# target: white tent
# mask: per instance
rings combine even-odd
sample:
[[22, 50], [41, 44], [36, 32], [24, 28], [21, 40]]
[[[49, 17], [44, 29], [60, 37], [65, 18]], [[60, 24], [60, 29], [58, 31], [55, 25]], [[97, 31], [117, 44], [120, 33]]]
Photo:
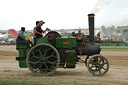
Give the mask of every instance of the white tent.
[[0, 34], [0, 38], [8, 38], [8, 34]]

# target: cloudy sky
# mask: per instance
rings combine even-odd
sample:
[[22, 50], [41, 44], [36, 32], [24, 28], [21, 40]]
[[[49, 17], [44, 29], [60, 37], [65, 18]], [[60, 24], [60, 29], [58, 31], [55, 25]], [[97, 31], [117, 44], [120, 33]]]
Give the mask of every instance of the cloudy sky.
[[84, 28], [88, 28], [88, 19], [87, 15], [90, 13], [95, 13], [95, 27], [100, 27], [103, 25], [108, 26], [112, 26], [112, 25], [116, 26], [123, 25], [128, 25], [128, 0], [0, 0], [0, 30], [4, 30], [13, 29], [20, 30], [21, 26], [26, 27], [27, 30], [31, 30], [35, 26], [35, 22], [38, 20], [42, 20], [45, 21], [46, 24], [41, 28], [44, 29], [47, 27], [54, 30], [55, 29], [67, 29], [80, 28], [78, 27]]

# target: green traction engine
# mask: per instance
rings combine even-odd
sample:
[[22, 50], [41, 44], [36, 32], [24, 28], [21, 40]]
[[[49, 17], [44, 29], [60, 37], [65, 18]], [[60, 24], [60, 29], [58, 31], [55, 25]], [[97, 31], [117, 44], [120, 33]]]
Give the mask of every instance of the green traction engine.
[[30, 48], [27, 47], [27, 45], [16, 45], [16, 49], [18, 50], [19, 54], [19, 56], [15, 59], [19, 61], [19, 67], [22, 68], [29, 68], [30, 71], [36, 75], [40, 75], [44, 76], [51, 75], [55, 72], [57, 68], [75, 68], [76, 66], [76, 62], [77, 62], [81, 61], [80, 57], [77, 56], [79, 55], [85, 55], [87, 56], [84, 62], [85, 62], [85, 65], [88, 69], [90, 73], [96, 76], [100, 76], [105, 74], [107, 73], [109, 69], [109, 65], [108, 61], [105, 57], [100, 54], [101, 50], [99, 44], [94, 42], [94, 14], [90, 14], [88, 15], [89, 19], [89, 28], [90, 38], [89, 43], [88, 43], [83, 40], [79, 41], [78, 42], [77, 37], [72, 37], [62, 38], [60, 34], [58, 32], [52, 31], [46, 34], [46, 36], [37, 40], [36, 45]]

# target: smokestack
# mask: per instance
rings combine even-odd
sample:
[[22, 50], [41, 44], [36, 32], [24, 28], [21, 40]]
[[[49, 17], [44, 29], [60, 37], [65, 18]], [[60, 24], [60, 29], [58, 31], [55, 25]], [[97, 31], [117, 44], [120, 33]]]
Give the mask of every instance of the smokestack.
[[95, 14], [88, 14], [89, 26], [89, 31], [90, 39], [90, 43], [93, 44], [95, 43], [94, 36], [94, 18]]

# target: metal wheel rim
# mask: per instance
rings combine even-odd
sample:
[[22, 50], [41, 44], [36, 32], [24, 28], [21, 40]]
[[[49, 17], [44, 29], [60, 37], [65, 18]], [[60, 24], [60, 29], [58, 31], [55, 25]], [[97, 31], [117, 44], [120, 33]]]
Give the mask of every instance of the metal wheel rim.
[[[104, 56], [101, 56], [101, 55], [94, 55], [94, 56], [92, 56], [89, 60], [87, 64], [87, 67], [90, 73], [95, 76], [101, 76], [107, 73], [109, 69], [109, 63], [108, 63], [108, 60]], [[98, 61], [95, 61], [95, 58], [98, 58]], [[94, 61], [95, 61], [95, 62]]]
[[[48, 44], [40, 44], [36, 45], [30, 49], [30, 51], [28, 52], [26, 60], [27, 66], [31, 72], [35, 74], [36, 75], [45, 76], [52, 75], [56, 70], [59, 65], [60, 59], [58, 51], [52, 46]], [[53, 61], [49, 60], [52, 58], [55, 60]], [[44, 54], [43, 53], [42, 51], [44, 51]], [[37, 54], [39, 56], [36, 56]], [[45, 50], [44, 49], [45, 47]], [[45, 51], [46, 50], [46, 53]], [[36, 55], [35, 54], [36, 52]], [[36, 60], [38, 61], [35, 61]]]

